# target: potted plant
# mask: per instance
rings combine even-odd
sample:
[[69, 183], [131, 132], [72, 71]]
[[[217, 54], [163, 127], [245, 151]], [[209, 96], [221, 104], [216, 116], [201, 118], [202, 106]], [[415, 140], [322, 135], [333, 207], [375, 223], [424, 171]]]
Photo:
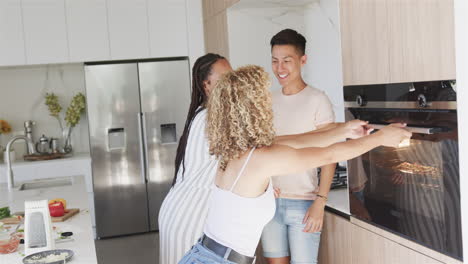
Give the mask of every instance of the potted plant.
[[63, 151], [65, 153], [72, 153], [71, 134], [73, 129], [80, 121], [81, 117], [85, 110], [85, 96], [81, 93], [76, 94], [72, 99], [70, 104], [66, 111], [64, 119], [66, 127], [63, 126], [63, 123], [60, 117], [60, 113], [62, 109], [61, 105], [58, 101], [58, 96], [53, 93], [47, 93], [45, 98], [47, 99], [45, 103], [48, 107], [51, 116], [57, 119], [62, 132], [64, 142]]
[[[2, 145], [2, 135], [10, 133], [12, 129], [10, 124], [7, 121], [3, 120], [0, 119], [0, 153], [2, 153], [7, 150], [5, 149], [4, 151], [4, 147]], [[15, 155], [14, 154], [14, 150], [12, 147], [10, 150], [10, 154], [11, 160], [14, 160]], [[3, 155], [6, 156], [6, 153]]]

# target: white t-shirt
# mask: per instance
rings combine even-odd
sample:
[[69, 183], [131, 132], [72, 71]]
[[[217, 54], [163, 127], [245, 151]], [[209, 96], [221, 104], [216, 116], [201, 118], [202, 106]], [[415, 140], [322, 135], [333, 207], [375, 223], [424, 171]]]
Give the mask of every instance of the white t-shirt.
[[[334, 122], [335, 118], [331, 102], [325, 93], [318, 89], [308, 86], [306, 86], [303, 90], [296, 94], [292, 95], [284, 95], [281, 90], [272, 92], [274, 119], [274, 125], [277, 136], [283, 135], [297, 134], [315, 130], [318, 126]], [[278, 176], [272, 177], [273, 181], [273, 186], [280, 189], [280, 197], [284, 198], [312, 200], [316, 198], [316, 193], [318, 189], [317, 169], [313, 169], [309, 171], [291, 176]]]

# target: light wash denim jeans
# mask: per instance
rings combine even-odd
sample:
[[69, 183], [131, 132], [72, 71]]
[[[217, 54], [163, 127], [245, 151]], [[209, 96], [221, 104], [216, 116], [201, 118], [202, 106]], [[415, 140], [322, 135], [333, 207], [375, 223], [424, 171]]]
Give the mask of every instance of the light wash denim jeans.
[[186, 253], [186, 254], [179, 262], [179, 264], [235, 264], [235, 263], [227, 260], [217, 255], [210, 250], [204, 247], [199, 241], [198, 243], [194, 245], [190, 251]]
[[302, 264], [317, 263], [317, 259], [320, 241], [321, 232], [311, 233], [302, 232], [306, 224], [302, 224], [305, 214], [314, 201], [312, 200], [301, 200], [276, 198], [276, 212], [274, 217], [263, 230], [261, 241], [265, 257], [270, 258], [275, 258], [291, 256], [291, 264]]

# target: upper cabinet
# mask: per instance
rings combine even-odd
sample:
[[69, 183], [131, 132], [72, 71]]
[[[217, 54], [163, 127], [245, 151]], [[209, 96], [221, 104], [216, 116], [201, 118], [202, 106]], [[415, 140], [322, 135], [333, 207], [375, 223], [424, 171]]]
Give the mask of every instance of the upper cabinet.
[[187, 26], [186, 5], [185, 0], [148, 0], [148, 13], [152, 15], [148, 16], [149, 33], [150, 53], [151, 57], [161, 57], [184, 56], [188, 56], [187, 35]]
[[22, 8], [26, 56], [27, 64], [59, 63], [68, 62], [69, 57], [68, 52], [68, 46], [65, 11], [65, 4], [64, 0], [21, 0]]
[[391, 83], [421, 81], [455, 79], [455, 61], [453, 0], [383, 0], [379, 1], [357, 0], [341, 0], [340, 5], [343, 69], [344, 85], [350, 85], [380, 83]]
[[126, 0], [107, 0], [108, 10], [109, 35], [111, 59], [118, 59], [141, 58], [149, 57], [148, 15], [147, 2], [146, 0], [134, 0], [130, 1]]
[[342, 52], [343, 70], [343, 80], [345, 85], [375, 83], [388, 83], [390, 79], [389, 75], [388, 50], [389, 46], [387, 24], [387, 10], [385, 1], [353, 0], [341, 0], [340, 4]]
[[105, 60], [110, 60], [110, 58], [108, 31], [106, 8], [106, 0], [65, 0], [66, 7], [67, 27], [69, 46], [69, 54], [71, 62]]
[[389, 44], [390, 74], [392, 82], [404, 82], [438, 80], [455, 79], [455, 53], [454, 30], [454, 5], [453, 0], [392, 0], [387, 3], [388, 15]]
[[21, 11], [21, 5], [20, 0], [4, 0], [0, 2], [0, 66], [7, 65], [18, 65], [25, 64], [26, 60], [24, 47], [23, 26]]
[[[188, 34], [189, 26], [187, 22], [187, 5], [189, 0], [36, 0], [0, 0], [0, 66], [76, 62], [164, 57], [189, 56]], [[203, 21], [199, 21], [200, 29]], [[201, 39], [202, 35], [195, 36]]]

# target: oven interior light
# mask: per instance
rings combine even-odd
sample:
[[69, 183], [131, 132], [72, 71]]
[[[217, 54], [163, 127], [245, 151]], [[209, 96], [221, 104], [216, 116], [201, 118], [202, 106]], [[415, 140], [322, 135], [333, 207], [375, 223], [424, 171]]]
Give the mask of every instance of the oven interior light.
[[403, 140], [399, 143], [398, 148], [406, 147], [409, 147], [410, 145], [410, 139], [408, 138]]

